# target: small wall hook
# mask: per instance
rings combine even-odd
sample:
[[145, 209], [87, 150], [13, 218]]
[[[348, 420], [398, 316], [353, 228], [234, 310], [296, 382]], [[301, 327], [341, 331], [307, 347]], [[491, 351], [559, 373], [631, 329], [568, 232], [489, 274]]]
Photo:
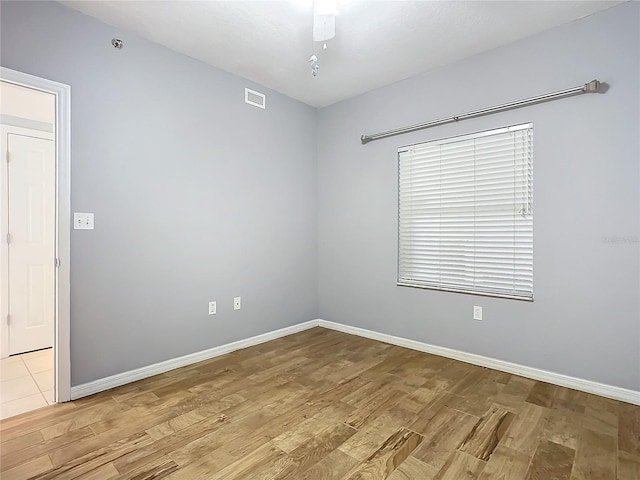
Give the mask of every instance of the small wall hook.
[[117, 38], [113, 38], [111, 41], [111, 44], [117, 49], [122, 49], [123, 47], [123, 42], [121, 39]]

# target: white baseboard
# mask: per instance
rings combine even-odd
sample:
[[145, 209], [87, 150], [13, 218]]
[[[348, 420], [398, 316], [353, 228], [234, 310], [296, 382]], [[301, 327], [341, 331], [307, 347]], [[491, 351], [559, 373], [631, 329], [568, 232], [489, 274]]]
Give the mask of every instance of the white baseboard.
[[573, 377], [557, 373], [521, 365], [475, 354], [438, 346], [359, 328], [319, 319], [319, 326], [335, 330], [392, 344], [473, 364], [565, 387], [633, 404], [640, 405], [640, 392]]
[[441, 356], [561, 386], [574, 389], [633, 404], [640, 405], [640, 392], [564, 375], [483, 356], [403, 338], [360, 328], [323, 320], [312, 320], [299, 324], [191, 354], [79, 385], [71, 388], [71, 398], [76, 399], [185, 366], [292, 334], [318, 326], [387, 343]]
[[86, 383], [71, 388], [71, 399], [73, 400], [146, 378], [178, 368], [259, 344], [318, 326], [320, 320], [312, 320], [238, 341], [161, 362]]

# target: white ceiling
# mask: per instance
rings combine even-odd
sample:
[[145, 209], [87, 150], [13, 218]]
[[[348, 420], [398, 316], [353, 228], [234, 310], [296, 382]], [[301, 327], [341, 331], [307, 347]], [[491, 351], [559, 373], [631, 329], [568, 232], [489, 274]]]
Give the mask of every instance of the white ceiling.
[[360, 1], [343, 2], [336, 20], [336, 37], [328, 42], [328, 50], [322, 51], [321, 44], [315, 45], [321, 69], [317, 77], [312, 77], [308, 61], [312, 48], [312, 0], [286, 1], [62, 1], [66, 5], [107, 23], [273, 89], [315, 107], [322, 107], [376, 88], [520, 39], [552, 27], [580, 18], [623, 2], [615, 1]]

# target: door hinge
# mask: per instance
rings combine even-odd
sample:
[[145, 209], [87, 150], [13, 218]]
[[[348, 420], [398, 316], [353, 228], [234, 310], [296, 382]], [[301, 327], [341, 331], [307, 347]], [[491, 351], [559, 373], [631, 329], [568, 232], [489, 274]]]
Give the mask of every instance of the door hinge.
[[7, 314], [6, 319], [7, 325], [10, 325], [10, 316], [11, 315]]
[[59, 268], [61, 263], [60, 259], [58, 258], [57, 257], [54, 261], [54, 266], [57, 268]]
[[9, 163], [10, 159], [10, 154], [8, 150], [6, 153], [6, 162]]
[[6, 243], [9, 244], [11, 240], [11, 235], [12, 234], [8, 233], [6, 235]]

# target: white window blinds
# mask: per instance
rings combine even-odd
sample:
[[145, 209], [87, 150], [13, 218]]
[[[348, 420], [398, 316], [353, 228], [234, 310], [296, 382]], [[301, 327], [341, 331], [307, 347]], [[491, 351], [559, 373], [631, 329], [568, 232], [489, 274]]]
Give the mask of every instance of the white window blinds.
[[528, 300], [533, 300], [533, 286], [532, 123], [399, 148], [399, 247], [398, 284], [403, 285]]

